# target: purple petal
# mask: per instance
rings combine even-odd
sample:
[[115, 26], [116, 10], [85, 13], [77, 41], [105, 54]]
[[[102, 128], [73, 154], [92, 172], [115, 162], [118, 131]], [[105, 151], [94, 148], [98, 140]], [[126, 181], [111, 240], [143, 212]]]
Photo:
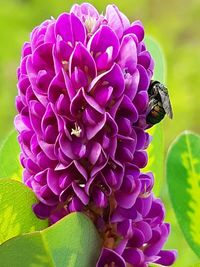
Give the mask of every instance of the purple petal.
[[49, 187], [52, 191], [54, 194], [58, 195], [60, 194], [62, 190], [59, 185], [59, 179], [62, 178], [60, 177], [65, 175], [61, 172], [56, 171], [58, 172], [56, 172], [50, 169], [47, 172], [47, 183]]
[[117, 267], [126, 267], [126, 265], [124, 259], [118, 254], [114, 251], [110, 249], [106, 248], [103, 248], [101, 252], [100, 258], [98, 260], [96, 267], [102, 267], [108, 265], [113, 265]]
[[125, 94], [129, 97], [131, 101], [133, 100], [136, 94], [138, 89], [139, 81], [140, 77], [138, 69], [137, 68], [133, 74], [131, 74], [127, 72], [126, 74], [126, 71], [124, 75], [125, 81]]
[[89, 200], [89, 198], [84, 191], [84, 189], [83, 189], [74, 182], [72, 183], [73, 189], [74, 191], [77, 196], [82, 202], [84, 205], [87, 205]]
[[138, 229], [135, 227], [133, 227], [133, 234], [131, 239], [129, 239], [128, 243], [128, 247], [141, 247], [144, 243], [145, 237], [142, 231]]
[[159, 257], [160, 255], [160, 259], [155, 262], [156, 263], [166, 266], [170, 266], [173, 265], [173, 264], [175, 261], [177, 257], [177, 251], [173, 251], [161, 250], [158, 255]]
[[115, 5], [108, 5], [106, 9], [106, 12], [105, 17], [107, 21], [107, 23], [115, 32], [118, 37], [121, 38], [124, 32], [130, 25], [130, 23], [127, 17], [121, 12], [119, 10]]
[[147, 91], [141, 91], [139, 92], [138, 92], [133, 101], [134, 104], [137, 109], [139, 114], [140, 114], [144, 113], [148, 106], [149, 99]]
[[141, 194], [145, 194], [151, 191], [154, 183], [154, 177], [152, 173], [151, 172], [147, 172], [149, 173], [141, 174], [139, 178], [141, 182]]
[[132, 236], [133, 235], [132, 220], [128, 219], [130, 220], [126, 219], [128, 220], [124, 220], [123, 222], [119, 222], [117, 225], [117, 231], [125, 238], [130, 239]]
[[137, 65], [137, 49], [136, 44], [134, 40], [131, 35], [128, 35], [124, 36], [122, 41], [118, 57], [118, 63], [125, 73], [130, 73], [131, 75], [135, 72]]
[[40, 202], [41, 203], [36, 204], [35, 203], [32, 207], [35, 214], [41, 219], [45, 219], [49, 217], [52, 210], [52, 207], [46, 205]]
[[147, 216], [148, 216], [149, 219], [151, 219], [151, 224], [154, 225], [158, 224], [158, 223], [162, 222], [162, 221], [164, 218], [165, 212], [164, 207], [160, 199], [153, 199], [152, 205], [150, 210]]
[[138, 90], [147, 90], [149, 86], [150, 82], [150, 78], [148, 74], [146, 69], [141, 65], [138, 64], [137, 67], [139, 71], [140, 75], [140, 79], [138, 87]]
[[140, 221], [142, 219], [141, 215], [140, 215], [135, 207], [136, 206], [131, 207], [130, 209], [126, 209], [119, 207], [116, 208], [111, 217], [111, 222], [113, 223], [117, 222], [121, 222], [125, 219], [131, 219], [135, 222]]
[[130, 248], [126, 249], [123, 253], [123, 257], [125, 260], [127, 262], [133, 265], [134, 266], [140, 266], [144, 261], [144, 255], [142, 251], [142, 250], [135, 248]]
[[69, 211], [72, 212], [81, 212], [84, 206], [83, 204], [78, 197], [73, 197], [73, 198], [70, 203], [69, 206]]
[[129, 163], [129, 164], [127, 163], [125, 171], [124, 180], [123, 178], [123, 183], [120, 189], [124, 192], [128, 193], [127, 194], [131, 192], [135, 189], [135, 182], [138, 178], [140, 174], [140, 172], [139, 168], [135, 165]]
[[128, 239], [122, 239], [117, 245], [114, 250], [115, 252], [121, 255], [123, 254], [123, 252], [127, 245], [128, 241]]
[[168, 229], [168, 227], [164, 224], [163, 223], [160, 227], [159, 231], [153, 230], [152, 240], [151, 238], [149, 245], [145, 250], [144, 253], [148, 256], [157, 255], [160, 251], [167, 239], [169, 234]]
[[43, 116], [45, 112], [45, 108], [44, 107], [40, 102], [36, 101], [31, 101], [29, 104], [29, 112], [31, 124], [33, 128], [38, 135], [41, 135], [41, 119]]
[[[96, 77], [92, 82], [89, 88], [89, 92], [93, 93], [96, 100], [99, 101], [100, 99], [100, 103], [103, 101], [102, 105], [107, 103], [112, 95], [112, 99], [116, 99], [120, 97], [122, 94], [124, 90], [125, 86], [124, 81], [123, 74], [119, 66], [120, 65], [114, 64], [111, 69]], [[102, 101], [101, 97], [102, 98], [104, 99]]]
[[148, 197], [144, 198], [138, 198], [136, 201], [135, 207], [138, 212], [144, 217], [146, 217], [150, 210], [152, 205], [153, 197], [151, 193]]
[[78, 4], [74, 4], [71, 9], [70, 12], [71, 13], [73, 13], [78, 17], [82, 19], [86, 19], [88, 17], [92, 17], [98, 19], [99, 15], [99, 14], [95, 7], [93, 6], [89, 3], [83, 3], [79, 5]]
[[[99, 30], [95, 32], [95, 33], [90, 40], [88, 44], [88, 48], [93, 55], [94, 55], [94, 59], [96, 63], [97, 69], [98, 71], [105, 70], [109, 69], [114, 62], [118, 54], [119, 46], [119, 41], [117, 37], [110, 27], [106, 26], [101, 26]], [[109, 38], [106, 37], [110, 36], [109, 37]]]
[[128, 96], [124, 95], [124, 96], [118, 110], [117, 115], [118, 116], [120, 116], [128, 118], [131, 122], [132, 124], [137, 121], [138, 117], [138, 115], [137, 111], [135, 107]]
[[119, 162], [115, 161], [109, 161], [105, 169], [104, 167], [103, 174], [104, 176], [106, 181], [108, 184], [110, 186], [116, 190], [118, 190], [119, 189], [121, 185], [123, 180], [124, 170], [123, 165], [119, 164]]
[[119, 191], [115, 193], [116, 200], [119, 206], [123, 208], [129, 209], [130, 208], [134, 205], [137, 198], [140, 192], [141, 186], [141, 185], [139, 181], [140, 180], [136, 180], [134, 184], [135, 184], [135, 187], [133, 191], [129, 193], [125, 192]]
[[72, 13], [73, 14], [62, 13], [58, 18], [56, 22], [55, 31], [56, 35], [60, 35], [64, 41], [73, 46], [75, 45], [75, 42], [80, 42], [85, 43], [86, 33], [85, 34], [85, 29], [82, 24], [78, 17], [77, 17]]
[[69, 63], [69, 69], [70, 75], [71, 75], [75, 68], [80, 68], [85, 73], [89, 80], [88, 81], [88, 82], [93, 79], [96, 75], [96, 68], [94, 60], [88, 50], [84, 47], [82, 43], [78, 42], [80, 43], [77, 43], [73, 52], [71, 55], [71, 57]]
[[96, 206], [102, 208], [106, 208], [108, 203], [107, 200], [107, 198], [105, 194], [100, 190], [98, 190], [100, 189], [96, 187], [92, 190], [92, 194], [93, 200]]
[[116, 159], [123, 163], [133, 162], [134, 153], [136, 145], [136, 139], [130, 137], [126, 137], [124, 136], [118, 135], [118, 143], [116, 153]]
[[144, 36], [144, 29], [142, 24], [141, 21], [137, 21], [133, 22], [131, 26], [125, 31], [125, 34], [129, 34], [132, 33], [136, 35], [138, 39], [139, 43], [140, 42], [143, 40]]
[[[33, 65], [30, 64], [31, 62], [29, 57], [29, 60], [27, 66], [27, 72], [31, 74], [32, 69], [33, 67], [36, 72], [40, 70], [49, 70], [53, 71], [54, 67], [52, 54], [52, 50], [53, 44], [51, 43], [46, 43], [41, 45], [40, 45], [34, 52], [32, 56], [32, 62]], [[33, 75], [30, 75], [30, 79], [31, 81], [32, 79]]]
[[143, 221], [139, 222], [137, 222], [137, 229], [138, 229], [143, 233], [144, 237], [144, 241], [145, 243], [149, 241], [152, 237], [152, 231], [151, 227], [147, 222]]
[[133, 164], [137, 165], [139, 168], [144, 168], [146, 166], [148, 159], [147, 152], [145, 151], [137, 151], [134, 153], [134, 157]]
[[97, 161], [101, 153], [101, 150], [102, 148], [100, 144], [96, 142], [94, 142], [90, 145], [92, 146], [89, 156], [89, 158], [88, 158], [92, 165], [96, 165], [95, 164]]

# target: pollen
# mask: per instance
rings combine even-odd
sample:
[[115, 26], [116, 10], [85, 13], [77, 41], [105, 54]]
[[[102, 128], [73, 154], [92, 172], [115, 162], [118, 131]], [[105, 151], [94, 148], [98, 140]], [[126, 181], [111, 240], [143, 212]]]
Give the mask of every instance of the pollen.
[[69, 65], [68, 61], [64, 60], [62, 60], [62, 64], [65, 71], [68, 71]]
[[80, 135], [82, 131], [79, 125], [75, 122], [75, 128], [72, 128], [71, 131], [71, 135], [75, 135], [76, 137], [80, 137]]

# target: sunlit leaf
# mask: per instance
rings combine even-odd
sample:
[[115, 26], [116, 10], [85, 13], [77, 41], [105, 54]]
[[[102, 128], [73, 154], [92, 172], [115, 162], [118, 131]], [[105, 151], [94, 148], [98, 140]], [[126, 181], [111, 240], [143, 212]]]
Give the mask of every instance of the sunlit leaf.
[[178, 222], [188, 243], [195, 253], [200, 257], [200, 138], [199, 136], [189, 132], [185, 132], [179, 136], [172, 145], [169, 151], [167, 159], [167, 178], [169, 190], [170, 195], [172, 203]]
[[97, 232], [92, 222], [84, 215], [80, 213], [72, 213], [61, 220], [52, 226], [42, 231], [37, 232], [20, 236], [6, 242], [0, 246], [0, 267], [6, 267], [10, 266], [17, 267], [27, 266], [36, 267], [42, 267], [46, 266], [57, 267], [94, 267], [100, 252], [101, 241]]
[[145, 39], [145, 43], [155, 62], [155, 66], [153, 79], [164, 83], [166, 78], [166, 66], [164, 54], [158, 42], [153, 38], [149, 36], [148, 35]]
[[158, 196], [160, 191], [161, 185], [164, 175], [163, 171], [164, 165], [164, 149], [163, 134], [163, 130], [162, 123], [154, 126], [148, 130], [148, 133], [152, 136], [152, 140], [147, 150], [148, 156], [149, 158], [147, 166], [142, 170], [146, 172], [150, 171], [153, 172], [155, 178], [153, 190], [154, 194]]
[[48, 222], [45, 220], [41, 220], [37, 218], [34, 214], [32, 210], [32, 204], [38, 202], [33, 192], [23, 184], [21, 182], [10, 179], [0, 179], [0, 244], [9, 239], [13, 237], [21, 234], [43, 229], [48, 226]]
[[[163, 176], [164, 158], [164, 152], [163, 131], [162, 122], [159, 122], [161, 123], [155, 125], [147, 131], [149, 132], [149, 133], [152, 137], [152, 141], [149, 146], [147, 150], [149, 158], [148, 164], [145, 168], [144, 170], [145, 172], [152, 171], [154, 174], [155, 180], [155, 184], [153, 190], [155, 195], [159, 195], [161, 183], [163, 179], [164, 175]], [[165, 61], [163, 53], [159, 45], [154, 39], [150, 37], [146, 37], [145, 40], [146, 45], [152, 56], [155, 62], [155, 66], [154, 75], [153, 79], [161, 82], [164, 83], [165, 77]]]
[[20, 150], [19, 145], [17, 139], [17, 133], [14, 129], [8, 136], [2, 145], [0, 149], [0, 178], [10, 178], [18, 180], [21, 180], [22, 174], [22, 168], [20, 164], [19, 159]]

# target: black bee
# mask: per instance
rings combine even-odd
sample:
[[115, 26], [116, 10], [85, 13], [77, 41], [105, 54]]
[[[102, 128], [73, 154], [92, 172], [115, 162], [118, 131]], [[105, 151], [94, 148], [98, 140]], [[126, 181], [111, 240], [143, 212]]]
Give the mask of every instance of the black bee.
[[158, 81], [151, 80], [151, 82], [148, 91], [149, 99], [149, 103], [147, 115], [146, 120], [147, 123], [153, 125], [159, 123], [164, 117], [166, 113], [171, 120], [173, 117], [173, 113], [167, 88], [161, 83]]

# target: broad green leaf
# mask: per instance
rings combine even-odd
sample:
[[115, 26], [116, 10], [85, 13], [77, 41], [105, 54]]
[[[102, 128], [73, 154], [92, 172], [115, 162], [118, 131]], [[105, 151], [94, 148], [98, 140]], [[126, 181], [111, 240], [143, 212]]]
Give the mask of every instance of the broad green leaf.
[[[149, 158], [148, 164], [145, 168], [144, 170], [145, 172], [152, 171], [154, 174], [155, 180], [155, 184], [153, 190], [155, 194], [155, 195], [159, 195], [161, 184], [163, 180], [164, 174], [163, 176], [164, 160], [164, 152], [163, 131], [162, 122], [159, 122], [161, 123], [155, 125], [147, 131], [152, 137], [152, 141], [149, 146], [147, 150]], [[154, 75], [153, 79], [161, 82], [164, 83], [165, 79], [166, 68], [165, 63], [165, 59], [162, 51], [158, 43], [151, 37], [146, 37], [145, 40], [146, 45], [152, 56], [155, 62], [155, 66]]]
[[200, 136], [189, 132], [185, 132], [179, 136], [171, 146], [168, 153], [167, 162], [167, 179], [169, 190], [170, 195], [172, 203], [178, 222], [187, 241], [190, 246], [196, 254], [200, 257]]
[[0, 178], [9, 178], [19, 180], [21, 180], [22, 174], [22, 168], [20, 164], [19, 159], [20, 150], [19, 145], [17, 141], [17, 133], [14, 129], [9, 135], [2, 145], [0, 149]]
[[34, 194], [30, 189], [20, 182], [10, 179], [0, 179], [0, 244], [9, 239], [13, 237], [21, 234], [43, 229], [48, 226], [47, 220], [41, 220], [36, 217], [32, 210], [32, 205], [37, 202], [37, 200]]
[[52, 226], [44, 230], [29, 234], [17, 237], [6, 242], [0, 246], [0, 266], [3, 267], [56, 267], [94, 267], [100, 253], [101, 241], [97, 232], [92, 222], [84, 215], [80, 213], [72, 213], [61, 220]]

